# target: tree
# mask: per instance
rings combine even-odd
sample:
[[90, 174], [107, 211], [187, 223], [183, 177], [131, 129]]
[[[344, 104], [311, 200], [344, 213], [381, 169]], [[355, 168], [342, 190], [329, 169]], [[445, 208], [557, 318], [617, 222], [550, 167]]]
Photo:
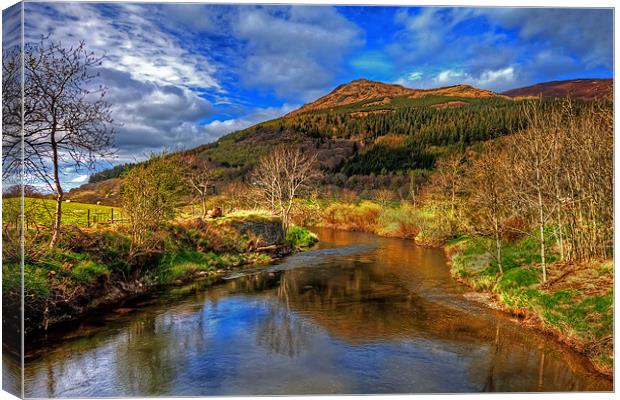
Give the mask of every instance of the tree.
[[509, 174], [510, 164], [506, 151], [498, 145], [485, 144], [482, 153], [470, 162], [467, 169], [467, 183], [469, 190], [467, 211], [473, 219], [475, 230], [483, 234], [491, 233], [494, 238], [495, 250], [494, 254], [500, 274], [503, 274], [502, 253], [502, 239], [506, 219], [511, 215], [511, 200], [508, 193], [508, 182], [506, 178]]
[[213, 173], [207, 160], [197, 155], [188, 155], [180, 157], [180, 161], [182, 164], [183, 177], [199, 202], [201, 207], [201, 217], [206, 219], [207, 213], [207, 200], [210, 188], [212, 187], [212, 181]]
[[427, 176], [423, 170], [411, 170], [407, 172], [409, 177], [408, 188], [409, 195], [412, 204], [415, 208], [419, 202], [419, 196], [421, 188], [425, 184], [427, 180]]
[[394, 200], [395, 197], [393, 191], [383, 188], [385, 189], [378, 189], [373, 191], [373, 196], [374, 200], [378, 202], [383, 210], [389, 202]]
[[138, 164], [127, 173], [121, 190], [123, 214], [128, 215], [132, 239], [130, 255], [134, 255], [137, 249], [148, 246], [154, 234], [162, 224], [174, 217], [176, 206], [180, 196], [181, 190], [179, 183], [181, 177], [178, 171], [177, 164], [173, 157], [164, 153], [151, 155], [149, 161]]
[[[113, 129], [110, 108], [104, 99], [105, 88], [95, 85], [94, 80], [98, 76], [90, 71], [100, 65], [103, 59], [87, 51], [84, 41], [73, 47], [66, 48], [43, 37], [38, 44], [29, 43], [24, 46], [23, 59], [23, 109], [9, 105], [9, 116], [23, 117], [23, 138], [21, 129], [10, 129], [4, 132], [7, 137], [6, 141], [15, 145], [23, 140], [23, 161], [14, 158], [10, 160], [3, 159], [5, 169], [4, 174], [10, 174], [21, 168], [26, 176], [45, 183], [56, 195], [56, 208], [50, 247], [54, 247], [60, 236], [64, 192], [61, 181], [61, 169], [68, 164], [78, 169], [83, 167], [92, 168], [97, 157], [111, 156]], [[3, 69], [8, 78], [6, 87], [3, 78], [3, 90], [21, 90], [21, 85], [8, 84], [21, 64], [15, 58], [22, 56], [18, 51], [3, 59]]]
[[450, 207], [450, 217], [454, 219], [456, 208], [457, 196], [463, 185], [464, 164], [465, 158], [463, 153], [455, 152], [439, 159], [436, 163], [436, 171], [433, 177], [433, 181], [435, 188], [448, 199]]
[[291, 211], [297, 198], [310, 190], [312, 186], [322, 175], [316, 166], [316, 155], [308, 155], [298, 148], [279, 147], [269, 154], [261, 158], [254, 169], [251, 178], [251, 182], [258, 190], [260, 196], [270, 209], [281, 217], [283, 230], [287, 233], [290, 223]]
[[548, 114], [539, 106], [531, 106], [523, 108], [528, 120], [528, 127], [519, 133], [510, 138], [512, 162], [512, 193], [517, 205], [524, 208], [525, 212], [532, 209], [538, 230], [538, 239], [543, 282], [547, 281], [547, 262], [545, 238], [545, 231], [549, 221], [553, 217], [555, 202], [553, 202], [553, 194], [555, 193], [554, 182], [557, 177], [555, 160], [558, 152], [559, 134], [561, 127], [560, 121], [551, 121]]

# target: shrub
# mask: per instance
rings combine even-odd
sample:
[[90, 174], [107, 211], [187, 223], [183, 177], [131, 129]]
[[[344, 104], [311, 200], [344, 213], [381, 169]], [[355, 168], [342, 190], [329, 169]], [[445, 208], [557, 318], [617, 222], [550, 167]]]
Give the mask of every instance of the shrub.
[[421, 231], [416, 223], [415, 209], [408, 205], [403, 205], [397, 208], [386, 208], [381, 214], [379, 220], [377, 233], [380, 235], [414, 239], [417, 235]]
[[286, 241], [292, 248], [296, 249], [300, 249], [309, 247], [316, 243], [318, 239], [316, 235], [306, 228], [297, 226], [291, 226], [288, 230], [286, 236]]
[[416, 238], [416, 242], [423, 244], [436, 245], [441, 245], [454, 236], [454, 230], [452, 224], [445, 218], [438, 218], [435, 212], [427, 210], [422, 210], [414, 214], [414, 224], [419, 228], [419, 232]]
[[375, 233], [381, 212], [380, 206], [369, 201], [363, 201], [358, 204], [348, 204], [336, 202], [328, 206], [323, 213], [323, 221], [328, 225], [336, 228], [348, 230], [368, 232]]

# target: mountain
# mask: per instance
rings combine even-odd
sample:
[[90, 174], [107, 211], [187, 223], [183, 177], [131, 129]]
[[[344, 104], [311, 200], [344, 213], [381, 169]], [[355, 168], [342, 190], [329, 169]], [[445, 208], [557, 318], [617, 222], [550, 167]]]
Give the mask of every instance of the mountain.
[[465, 146], [513, 132], [522, 123], [518, 103], [506, 96], [465, 85], [457, 85], [432, 89], [411, 89], [398, 85], [359, 79], [337, 87], [326, 95], [280, 118], [264, 122], [220, 138], [217, 142], [201, 146], [193, 151], [241, 176], [262, 156], [278, 145], [294, 145], [316, 154], [322, 168], [332, 174], [356, 175], [405, 174], [410, 170], [432, 168], [436, 157], [452, 146]]
[[[433, 168], [436, 159], [448, 152], [513, 133], [527, 125], [521, 107], [531, 93], [540, 93], [541, 87], [549, 93], [560, 93], [558, 88], [582, 89], [577, 93], [592, 93], [593, 89], [585, 90], [586, 86], [592, 88], [602, 85], [584, 84], [584, 80], [533, 85], [539, 89], [522, 88], [500, 94], [466, 85], [457, 85], [432, 89], [412, 89], [397, 85], [359, 79], [337, 87], [330, 93], [282, 117], [260, 123], [245, 129], [228, 134], [214, 142], [197, 147], [187, 152], [208, 159], [218, 170], [218, 180], [222, 186], [229, 182], [245, 178], [257, 160], [277, 146], [298, 146], [309, 154], [316, 154], [319, 165], [326, 173], [326, 186], [354, 189], [361, 193], [381, 187], [401, 188], [409, 184], [408, 173], [424, 174]], [[116, 177], [125, 167], [98, 174], [105, 180], [71, 191], [68, 197], [93, 199], [99, 195], [101, 202], [116, 201], [118, 182], [109, 185], [107, 177]], [[544, 100], [543, 107], [562, 106], [552, 98]], [[601, 80], [610, 87], [610, 81]]]
[[364, 79], [358, 79], [346, 84], [339, 85], [331, 92], [315, 101], [305, 105], [289, 114], [294, 115], [302, 114], [314, 110], [334, 108], [374, 99], [385, 102], [389, 99], [400, 96], [411, 98], [416, 98], [426, 96], [456, 96], [478, 98], [484, 98], [500, 96], [499, 94], [490, 91], [478, 89], [467, 85], [457, 85], [433, 89], [412, 89], [396, 84], [390, 84]]
[[576, 79], [572, 80], [555, 81], [540, 83], [531, 86], [513, 89], [503, 92], [503, 95], [515, 98], [518, 97], [541, 97], [545, 98], [562, 97], [569, 97], [577, 99], [584, 99], [588, 100], [602, 98], [612, 95], [613, 91], [613, 79]]

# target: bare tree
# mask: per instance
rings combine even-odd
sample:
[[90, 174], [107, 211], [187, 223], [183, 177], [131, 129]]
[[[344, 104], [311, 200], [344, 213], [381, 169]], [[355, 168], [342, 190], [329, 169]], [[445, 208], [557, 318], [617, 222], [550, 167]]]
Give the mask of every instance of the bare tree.
[[412, 205], [415, 207], [419, 204], [419, 196], [421, 188], [426, 181], [425, 177], [417, 170], [413, 170], [408, 173], [409, 179], [408, 186], [409, 196], [411, 200]]
[[22, 173], [22, 154], [21, 141], [22, 119], [22, 79], [21, 48], [17, 48], [10, 50], [3, 50], [2, 75], [2, 128], [3, 180], [5, 184], [10, 183], [14, 184], [21, 197]]
[[494, 239], [495, 250], [494, 256], [498, 265], [499, 272], [503, 275], [502, 252], [502, 237], [504, 233], [505, 221], [511, 214], [511, 199], [508, 192], [508, 182], [507, 177], [510, 172], [510, 163], [506, 152], [499, 143], [492, 144], [484, 144], [483, 152], [470, 162], [467, 169], [467, 182], [469, 189], [468, 204], [467, 211], [474, 223], [475, 230], [482, 234], [491, 233]]
[[450, 207], [450, 217], [454, 219], [456, 212], [457, 195], [463, 186], [464, 163], [465, 159], [464, 153], [457, 152], [448, 155], [439, 159], [436, 164], [436, 172], [433, 176], [433, 185], [443, 196], [447, 197]]
[[573, 102], [569, 100], [564, 102], [561, 114], [552, 118], [561, 122], [562, 129], [558, 133], [558, 149], [555, 164], [553, 185], [554, 191], [555, 211], [554, 216], [560, 243], [561, 256], [571, 259], [605, 258], [609, 256], [613, 247], [613, 109], [612, 102], [604, 102], [589, 103], [577, 110]]
[[308, 155], [298, 148], [279, 147], [271, 153], [259, 160], [251, 177], [252, 183], [258, 190], [261, 197], [270, 209], [281, 217], [284, 231], [288, 231], [291, 217], [291, 213], [295, 200], [309, 190], [314, 182], [320, 178], [321, 174], [316, 165], [316, 155]]
[[[95, 85], [94, 79], [98, 76], [91, 70], [101, 65], [102, 58], [87, 51], [84, 42], [68, 48], [42, 37], [38, 44], [27, 43], [24, 47], [23, 82], [24, 96], [23, 112], [10, 105], [9, 115], [23, 117], [24, 131], [11, 129], [3, 133], [9, 137], [2, 142], [17, 145], [23, 138], [23, 160], [2, 158], [5, 169], [3, 174], [11, 174], [22, 168], [25, 175], [45, 183], [56, 195], [56, 207], [50, 248], [57, 243], [60, 233], [64, 193], [61, 181], [61, 168], [68, 163], [77, 169], [85, 167], [92, 168], [97, 157], [105, 157], [111, 155], [113, 129], [110, 108], [104, 99], [105, 88]], [[14, 68], [20, 64], [14, 59], [21, 54], [14, 53], [7, 59], [3, 59], [3, 70], [9, 78], [16, 73]], [[21, 90], [21, 86], [6, 84], [3, 78], [3, 90]]]
[[187, 155], [180, 158], [182, 164], [183, 178], [188, 184], [201, 206], [201, 217], [206, 219], [207, 213], [207, 202], [209, 191], [212, 186], [212, 182], [213, 172], [209, 165], [208, 161], [198, 155]]
[[380, 205], [383, 210], [386, 206], [389, 202], [394, 200], [395, 196], [393, 191], [385, 188], [381, 189], [378, 189], [373, 191], [372, 195], [375, 201], [379, 202]]
[[557, 166], [558, 160], [557, 155], [560, 150], [560, 140], [562, 129], [561, 119], [550, 118], [553, 114], [548, 113], [538, 104], [533, 106], [527, 106], [523, 109], [528, 121], [528, 127], [516, 135], [510, 138], [511, 143], [512, 171], [512, 192], [516, 206], [522, 208], [522, 212], [526, 214], [532, 210], [538, 231], [537, 237], [539, 244], [539, 248], [543, 282], [547, 281], [547, 252], [545, 240], [545, 231], [554, 215], [557, 204], [554, 200], [556, 189], [555, 190], [558, 170]]

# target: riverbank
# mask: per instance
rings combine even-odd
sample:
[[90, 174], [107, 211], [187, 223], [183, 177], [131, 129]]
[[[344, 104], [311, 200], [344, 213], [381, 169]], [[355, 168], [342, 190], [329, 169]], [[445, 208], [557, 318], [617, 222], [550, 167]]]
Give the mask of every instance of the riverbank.
[[[612, 382], [592, 372], [586, 359], [547, 337], [520, 327], [498, 313], [467, 305], [446, 267], [443, 250], [417, 247], [412, 241], [377, 237], [362, 233], [316, 229], [321, 241], [312, 251], [288, 257], [276, 266], [239, 274], [204, 291], [200, 282], [167, 289], [103, 314], [84, 319], [71, 328], [51, 334], [40, 351], [29, 345], [23, 376], [27, 397], [168, 396], [172, 391], [190, 396], [234, 394], [368, 393], [373, 391], [407, 393], [496, 391], [501, 392], [574, 391], [612, 390]], [[324, 353], [319, 362], [311, 362]]]
[[325, 204], [314, 223], [316, 226], [342, 230], [371, 233], [381, 236], [416, 240], [416, 244], [429, 247], [440, 247], [451, 237], [453, 230], [451, 222], [441, 217], [442, 214], [430, 207], [418, 207], [405, 203], [387, 203], [382, 205], [375, 202], [363, 200], [351, 203], [336, 201]]
[[[80, 228], [68, 225], [57, 248], [48, 250], [49, 231], [27, 231], [24, 263], [25, 335], [30, 337], [64, 322], [73, 321], [102, 308], [121, 305], [125, 302], [166, 286], [180, 285], [199, 279], [211, 285], [234, 269], [255, 265], [268, 265], [281, 257], [311, 245], [317, 238], [304, 228], [292, 227], [285, 237], [279, 219], [265, 214], [245, 212], [211, 220], [194, 219], [177, 221], [164, 225], [155, 233], [149, 246], [130, 254], [131, 237], [125, 226], [113, 225], [96, 228]], [[6, 311], [19, 305], [21, 280], [19, 258], [11, 262], [7, 256], [3, 268], [3, 303]], [[19, 317], [6, 312], [5, 327], [19, 323]]]
[[504, 246], [502, 259], [504, 275], [498, 273], [497, 264], [488, 250], [493, 245], [485, 238], [470, 238], [464, 237], [447, 243], [445, 250], [448, 255], [451, 273], [454, 278], [473, 289], [476, 293], [468, 297], [518, 318], [523, 325], [542, 331], [588, 357], [595, 369], [606, 376], [613, 376], [613, 259], [576, 263], [563, 262], [555, 252], [548, 255], [547, 282], [543, 283], [536, 240], [526, 237]]
[[325, 206], [316, 225], [335, 229], [373, 233], [382, 236], [412, 239], [417, 245], [443, 248], [449, 257], [451, 274], [457, 281], [475, 290], [466, 297], [519, 318], [523, 325], [546, 333], [573, 349], [587, 356], [596, 370], [606, 376], [613, 375], [613, 259], [574, 263], [563, 262], [555, 248], [555, 236], [549, 231], [546, 246], [548, 250], [547, 283], [542, 283], [538, 241], [526, 235], [506, 241], [502, 253], [504, 275], [500, 275], [493, 254], [494, 245], [489, 239], [464, 235], [448, 217], [441, 218], [442, 213], [431, 206], [415, 207], [406, 204], [381, 206], [368, 200], [355, 203], [333, 202]]

